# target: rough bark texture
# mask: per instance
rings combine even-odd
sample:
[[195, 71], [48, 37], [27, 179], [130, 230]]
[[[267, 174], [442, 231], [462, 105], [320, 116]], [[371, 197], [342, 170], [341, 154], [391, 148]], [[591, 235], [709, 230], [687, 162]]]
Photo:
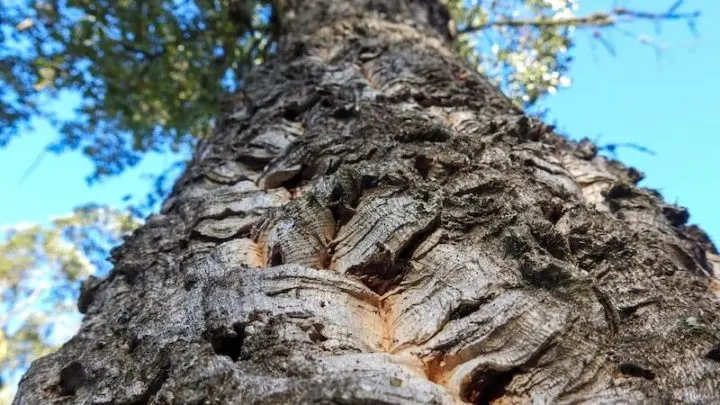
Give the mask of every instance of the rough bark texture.
[[36, 361], [22, 382], [15, 404], [75, 403], [92, 404], [254, 404], [331, 403], [355, 404], [550, 403], [720, 403], [720, 332], [715, 288], [720, 259], [702, 231], [685, 225], [687, 212], [665, 203], [654, 192], [636, 187], [640, 174], [597, 155], [593, 144], [568, 142], [540, 123], [527, 118], [492, 86], [448, 51], [450, 36], [447, 13], [432, 1], [319, 0], [287, 3], [280, 54], [247, 77], [247, 87], [228, 103], [215, 138], [203, 145], [161, 211], [111, 255], [116, 266], [108, 278], [85, 283], [79, 305], [86, 316], [80, 332], [58, 352]]

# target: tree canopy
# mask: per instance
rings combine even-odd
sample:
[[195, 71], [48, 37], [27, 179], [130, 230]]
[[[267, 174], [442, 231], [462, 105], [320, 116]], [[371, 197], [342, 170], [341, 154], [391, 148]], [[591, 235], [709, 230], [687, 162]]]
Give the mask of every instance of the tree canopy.
[[[146, 153], [156, 151], [169, 153], [187, 148], [212, 132], [214, 119], [224, 98], [243, 86], [243, 77], [251, 68], [273, 55], [284, 1], [216, 0], [20, 0], [0, 4], [0, 147], [22, 136], [33, 117], [46, 117], [59, 131], [60, 137], [47, 147], [50, 152], [81, 151], [95, 166], [87, 181], [95, 182], [120, 173], [138, 163]], [[655, 46], [652, 38], [632, 34], [633, 25], [642, 20], [655, 24], [671, 20], [687, 24], [692, 31], [699, 12], [687, 8], [681, 0], [658, 5], [659, 10], [634, 10], [619, 6], [591, 13], [580, 13], [580, 0], [445, 0], [455, 20], [456, 52], [501, 87], [517, 104], [531, 111], [542, 112], [542, 99], [571, 84], [572, 49], [583, 30], [612, 53], [612, 43], [605, 39], [608, 29], [635, 36], [641, 44]], [[44, 224], [20, 225], [2, 228], [0, 236], [0, 290], [4, 315], [0, 324], [0, 367], [5, 371], [0, 378], [12, 378], [34, 358], [54, 346], [53, 327], [64, 314], [75, 313], [73, 307], [79, 279], [108, 270], [104, 259], [110, 247], [140, 222], [124, 210], [89, 205]], [[79, 99], [72, 116], [62, 116], [47, 106], [71, 94]], [[165, 178], [157, 174], [159, 185]], [[156, 196], [165, 191], [159, 186]]]
[[[96, 164], [91, 181], [114, 175], [134, 165], [149, 151], [175, 150], [209, 134], [219, 104], [226, 95], [241, 86], [243, 74], [272, 54], [282, 2], [223, 0], [145, 0], [141, 1], [75, 0], [22, 0], [1, 6], [0, 39], [3, 45], [0, 55], [0, 145], [6, 144], [25, 127], [32, 116], [41, 115], [52, 120], [61, 131], [62, 137], [48, 147], [52, 151], [79, 150]], [[598, 40], [603, 41], [602, 29], [621, 29], [621, 25], [641, 18], [656, 22], [671, 19], [680, 19], [692, 25], [697, 12], [681, 12], [682, 1], [677, 1], [664, 11], [653, 13], [618, 8], [586, 15], [578, 15], [578, 0], [515, 0], [471, 1], [447, 0], [447, 4], [456, 22], [457, 50], [521, 104], [529, 108], [544, 96], [569, 85], [570, 52], [578, 30], [589, 29]], [[81, 100], [73, 117], [58, 117], [46, 108], [47, 103], [65, 92], [79, 93]]]

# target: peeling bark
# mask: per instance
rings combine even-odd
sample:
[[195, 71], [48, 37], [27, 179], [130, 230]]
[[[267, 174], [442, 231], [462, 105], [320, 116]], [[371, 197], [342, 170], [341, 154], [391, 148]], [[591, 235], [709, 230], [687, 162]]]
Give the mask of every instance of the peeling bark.
[[246, 87], [225, 107], [215, 137], [199, 146], [194, 159], [161, 210], [111, 255], [115, 268], [105, 280], [91, 279], [83, 288], [79, 307], [86, 315], [80, 331], [58, 351], [35, 362], [22, 381], [14, 404], [64, 403], [127, 404], [225, 404], [343, 403], [347, 404], [720, 403], [720, 324], [718, 303], [720, 256], [702, 230], [686, 225], [687, 211], [664, 203], [657, 193], [636, 186], [641, 174], [598, 155], [590, 142], [573, 143], [552, 133], [552, 129], [525, 116], [483, 78], [459, 61], [447, 47], [452, 38], [447, 11], [432, 0], [316, 0], [307, 2], [287, 1], [280, 52], [246, 78]]

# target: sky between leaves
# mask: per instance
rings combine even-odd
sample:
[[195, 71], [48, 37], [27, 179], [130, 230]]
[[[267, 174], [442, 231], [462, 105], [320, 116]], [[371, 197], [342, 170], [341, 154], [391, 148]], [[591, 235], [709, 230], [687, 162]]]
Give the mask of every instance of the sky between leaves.
[[[559, 130], [574, 138], [590, 137], [600, 144], [635, 144], [614, 150], [618, 158], [637, 167], [648, 175], [645, 185], [659, 189], [669, 202], [677, 202], [690, 208], [692, 222], [699, 222], [717, 241], [720, 237], [720, 217], [714, 208], [720, 188], [720, 161], [713, 156], [720, 146], [720, 140], [714, 134], [713, 114], [714, 100], [720, 92], [720, 80], [714, 79], [714, 70], [720, 60], [720, 28], [708, 22], [720, 20], [720, 5], [713, 2], [698, 4], [688, 1], [683, 10], [702, 7], [703, 15], [698, 21], [699, 37], [694, 37], [683, 23], [664, 22], [659, 33], [652, 24], [638, 22], [624, 27], [633, 35], [603, 31], [601, 41], [590, 31], [579, 30], [573, 34], [576, 45], [568, 53], [558, 52], [563, 46], [563, 38], [548, 37], [548, 45], [529, 59], [526, 45], [513, 43], [500, 30], [466, 43], [465, 52], [477, 48], [496, 55], [483, 65], [520, 103], [538, 101], [533, 107], [534, 112], [547, 108], [547, 120], [557, 123]], [[84, 139], [74, 139], [84, 147], [74, 148], [67, 143], [61, 155], [44, 152], [46, 146], [67, 138], [36, 112], [29, 115], [34, 129], [20, 128], [19, 137], [0, 152], [0, 229], [26, 222], [28, 230], [34, 223], [49, 224], [52, 217], [71, 212], [74, 207], [91, 202], [122, 208], [127, 202], [123, 197], [130, 193], [143, 198], [153, 187], [153, 174], [160, 173], [189, 152], [187, 139], [177, 133], [164, 137], [157, 131], [146, 132], [138, 142], [148, 147], [142, 150], [165, 150], [161, 153], [137, 153], [142, 159], [136, 167], [129, 167], [125, 156], [101, 169], [112, 155], [112, 148], [87, 160], [87, 146], [96, 146], [97, 132]], [[537, 12], [560, 16], [586, 15], [615, 6], [662, 12], [657, 0], [628, 0], [614, 4], [609, 0], [581, 0], [578, 9], [563, 0], [543, 0], [543, 9]], [[49, 103], [47, 95], [38, 98], [41, 113], [51, 113], [61, 121], [81, 116], [72, 109], [79, 105], [94, 105], [76, 92], [60, 92], [59, 98]], [[50, 301], [28, 318], [28, 333], [48, 327], [47, 314], [57, 309], [72, 313], [67, 303], [73, 294], [63, 294], [61, 289], [56, 302]], [[43, 231], [44, 238], [35, 244], [41, 247], [59, 236]], [[256, 57], [252, 50], [242, 55], [225, 56], [234, 61]], [[29, 270], [48, 269], [48, 257], [34, 252], [44, 262]], [[194, 90], [157, 88], [158, 99], [168, 97], [161, 92]], [[31, 88], [51, 78], [46, 70], [40, 82], [27, 82]], [[196, 86], [197, 77], [188, 74], [188, 87]], [[207, 116], [211, 115], [212, 100], [204, 100]], [[60, 284], [64, 287], [76, 285], [72, 276]], [[527, 9], [513, 17], [522, 18], [534, 15]], [[167, 146], [175, 145], [181, 153], [167, 153]], [[43, 345], [29, 349], [37, 354], [47, 349]], [[172, 112], [155, 110], [159, 116], [172, 116]], [[106, 130], [111, 129], [116, 122], [99, 124]], [[120, 175], [106, 175], [120, 167], [124, 169]], [[652, 38], [657, 41], [653, 46], [641, 45]], [[29, 342], [38, 341], [38, 336], [25, 336]], [[3, 295], [4, 305], [16, 304]], [[216, 16], [216, 23], [222, 26], [223, 17]], [[110, 229], [129, 225], [112, 223]], [[95, 261], [103, 254], [100, 249], [95, 252]], [[88, 186], [87, 177], [99, 180]], [[552, 51], [542, 60], [543, 49]], [[78, 225], [87, 219], [75, 216]], [[195, 125], [178, 120], [177, 125]], [[77, 237], [78, 228], [73, 224], [72, 229]], [[474, 24], [488, 21], [475, 18]], [[99, 169], [110, 171], [98, 176]], [[80, 245], [93, 239], [80, 239]], [[55, 241], [56, 247], [68, 247]]]

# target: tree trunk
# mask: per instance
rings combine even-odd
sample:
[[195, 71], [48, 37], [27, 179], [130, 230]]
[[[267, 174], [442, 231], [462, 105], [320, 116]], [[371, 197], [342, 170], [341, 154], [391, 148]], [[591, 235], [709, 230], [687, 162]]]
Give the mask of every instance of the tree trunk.
[[248, 76], [244, 90], [227, 103], [214, 138], [198, 147], [195, 158], [158, 214], [113, 252], [114, 269], [106, 279], [85, 282], [78, 307], [87, 315], [78, 334], [57, 352], [34, 362], [21, 384], [15, 404], [254, 404], [653, 403], [720, 403], [720, 322], [712, 275], [717, 252], [702, 231], [686, 225], [687, 211], [664, 203], [656, 193], [636, 187], [640, 173], [599, 156], [590, 142], [574, 143], [552, 134], [552, 129], [523, 115], [508, 99], [448, 50], [452, 35], [447, 11], [432, 0], [289, 0], [285, 3], [279, 54]]

